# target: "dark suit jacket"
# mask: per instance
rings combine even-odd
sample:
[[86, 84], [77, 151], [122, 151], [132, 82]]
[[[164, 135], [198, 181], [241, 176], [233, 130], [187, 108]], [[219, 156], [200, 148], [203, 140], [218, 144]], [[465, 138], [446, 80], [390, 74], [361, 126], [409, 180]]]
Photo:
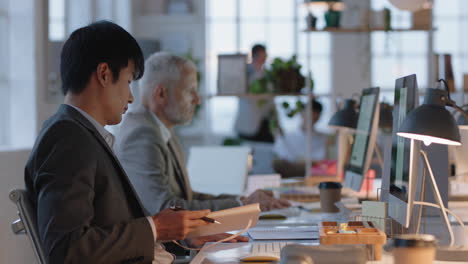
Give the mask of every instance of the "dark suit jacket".
[[152, 263], [154, 252], [154, 240], [151, 227], [144, 215], [142, 208], [126, 175], [112, 151], [92, 124], [76, 110], [69, 106], [62, 104], [56, 114], [45, 122], [33, 149], [25, 169], [25, 177], [26, 187], [37, 209], [37, 222], [39, 232], [45, 253], [51, 263]]

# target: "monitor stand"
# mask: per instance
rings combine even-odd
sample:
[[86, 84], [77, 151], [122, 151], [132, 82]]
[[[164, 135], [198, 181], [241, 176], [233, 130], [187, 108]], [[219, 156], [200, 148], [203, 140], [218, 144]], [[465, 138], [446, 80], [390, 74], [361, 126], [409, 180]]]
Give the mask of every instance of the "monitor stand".
[[435, 259], [439, 261], [451, 261], [464, 262], [464, 261], [468, 260], [468, 246], [464, 245], [466, 246], [441, 246], [437, 247], [436, 251], [436, 255]]

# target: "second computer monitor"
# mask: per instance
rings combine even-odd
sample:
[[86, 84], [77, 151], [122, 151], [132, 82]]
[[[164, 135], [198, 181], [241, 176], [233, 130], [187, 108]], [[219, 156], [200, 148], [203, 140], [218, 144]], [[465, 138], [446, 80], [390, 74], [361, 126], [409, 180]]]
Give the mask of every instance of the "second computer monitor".
[[415, 188], [419, 171], [419, 143], [410, 140], [396, 135], [408, 112], [414, 109], [418, 104], [417, 82], [415, 74], [396, 79], [394, 101], [391, 163], [389, 177], [384, 177], [382, 181], [389, 181], [388, 210], [389, 216], [405, 227], [409, 227], [411, 212], [415, 194]]
[[360, 190], [367, 171], [368, 171], [373, 154], [377, 133], [379, 117], [379, 87], [371, 88], [364, 89], [361, 97], [359, 111], [359, 116], [349, 161], [346, 166], [345, 175], [345, 186], [356, 191]]

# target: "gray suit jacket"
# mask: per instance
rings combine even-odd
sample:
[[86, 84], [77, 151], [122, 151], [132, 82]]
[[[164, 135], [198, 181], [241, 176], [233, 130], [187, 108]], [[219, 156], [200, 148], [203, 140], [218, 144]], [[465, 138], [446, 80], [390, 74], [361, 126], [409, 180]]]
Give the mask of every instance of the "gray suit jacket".
[[38, 229], [45, 253], [50, 263], [151, 263], [154, 256], [154, 239], [150, 225], [144, 215], [142, 207], [117, 158], [94, 126], [83, 116], [70, 106], [62, 105], [56, 114], [46, 121], [37, 139], [25, 169], [25, 184], [33, 203], [37, 209], [37, 219]]
[[159, 125], [150, 112], [141, 106], [140, 108], [126, 114], [116, 135], [115, 152], [122, 164], [148, 213], [153, 214], [172, 205], [178, 205], [191, 210], [210, 209], [214, 211], [238, 206], [240, 205], [235, 196], [225, 195], [216, 196], [192, 191], [186, 170], [185, 163], [179, 144], [173, 132], [170, 142], [173, 150], [163, 141]]

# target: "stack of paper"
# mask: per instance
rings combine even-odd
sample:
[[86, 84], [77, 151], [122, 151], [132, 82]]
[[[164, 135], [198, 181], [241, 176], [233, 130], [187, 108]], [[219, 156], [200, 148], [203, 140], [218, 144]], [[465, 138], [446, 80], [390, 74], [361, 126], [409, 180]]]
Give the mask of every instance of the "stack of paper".
[[319, 239], [318, 226], [279, 226], [275, 227], [258, 227], [252, 228], [247, 232], [252, 239], [257, 240], [308, 240]]

